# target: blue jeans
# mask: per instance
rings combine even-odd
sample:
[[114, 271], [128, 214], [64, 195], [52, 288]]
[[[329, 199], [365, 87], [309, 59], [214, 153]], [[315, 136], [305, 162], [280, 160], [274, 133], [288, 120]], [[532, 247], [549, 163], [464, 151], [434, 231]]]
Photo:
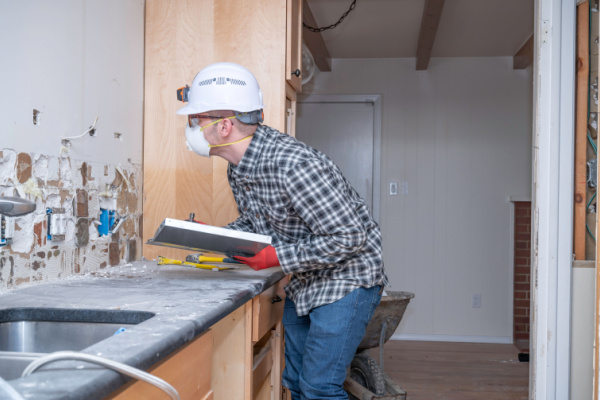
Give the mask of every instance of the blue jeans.
[[347, 370], [365, 333], [365, 329], [381, 299], [381, 285], [370, 288], [358, 288], [336, 302], [315, 308], [306, 316], [298, 317], [294, 302], [286, 297], [283, 319], [285, 331], [285, 358], [286, 364], [283, 376], [283, 385], [290, 390], [293, 400], [326, 399], [349, 399], [343, 388]]

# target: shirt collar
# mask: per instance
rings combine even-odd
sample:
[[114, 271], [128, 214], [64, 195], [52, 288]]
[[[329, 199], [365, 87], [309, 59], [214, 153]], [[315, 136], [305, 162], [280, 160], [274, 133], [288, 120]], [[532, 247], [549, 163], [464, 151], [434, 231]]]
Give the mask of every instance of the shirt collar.
[[233, 173], [238, 176], [242, 176], [248, 179], [253, 173], [262, 152], [264, 146], [266, 130], [263, 126], [259, 124], [250, 143], [243, 156], [240, 162], [237, 166], [231, 165]]

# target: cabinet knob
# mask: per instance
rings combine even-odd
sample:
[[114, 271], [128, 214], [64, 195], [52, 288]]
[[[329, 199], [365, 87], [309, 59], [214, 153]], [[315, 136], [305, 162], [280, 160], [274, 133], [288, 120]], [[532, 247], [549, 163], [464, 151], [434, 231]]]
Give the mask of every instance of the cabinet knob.
[[277, 295], [271, 299], [271, 301], [274, 305], [274, 303], [281, 302], [282, 300], [282, 298], [278, 295]]
[[293, 70], [291, 74], [297, 76], [295, 77], [300, 77], [301, 73], [302, 72], [298, 69], [297, 68], [294, 72]]

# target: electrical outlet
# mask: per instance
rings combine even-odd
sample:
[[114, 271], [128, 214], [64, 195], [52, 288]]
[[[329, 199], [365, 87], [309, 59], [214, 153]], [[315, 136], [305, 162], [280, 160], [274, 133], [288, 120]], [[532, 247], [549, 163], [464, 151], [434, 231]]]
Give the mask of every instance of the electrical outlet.
[[65, 213], [65, 208], [46, 208], [47, 222], [47, 241], [64, 241], [65, 239], [67, 219]]
[[1, 215], [0, 218], [0, 247], [7, 245], [12, 243], [12, 239], [14, 236], [15, 231], [15, 227], [14, 218]]
[[100, 212], [99, 221], [100, 223], [97, 228], [100, 236], [105, 236], [111, 233], [111, 229], [115, 223], [116, 215], [116, 211], [102, 208], [100, 208]]
[[472, 299], [472, 308], [481, 308], [481, 294], [473, 294]]

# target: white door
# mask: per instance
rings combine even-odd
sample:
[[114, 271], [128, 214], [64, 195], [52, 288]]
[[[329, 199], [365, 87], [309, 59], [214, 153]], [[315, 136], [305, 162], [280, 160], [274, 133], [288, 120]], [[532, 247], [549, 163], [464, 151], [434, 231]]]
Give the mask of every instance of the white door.
[[374, 105], [373, 101], [355, 102], [316, 102], [306, 101], [297, 103], [297, 117], [296, 136], [299, 140], [324, 153], [338, 165], [346, 178], [366, 202], [372, 214], [373, 212], [373, 196], [374, 126]]

